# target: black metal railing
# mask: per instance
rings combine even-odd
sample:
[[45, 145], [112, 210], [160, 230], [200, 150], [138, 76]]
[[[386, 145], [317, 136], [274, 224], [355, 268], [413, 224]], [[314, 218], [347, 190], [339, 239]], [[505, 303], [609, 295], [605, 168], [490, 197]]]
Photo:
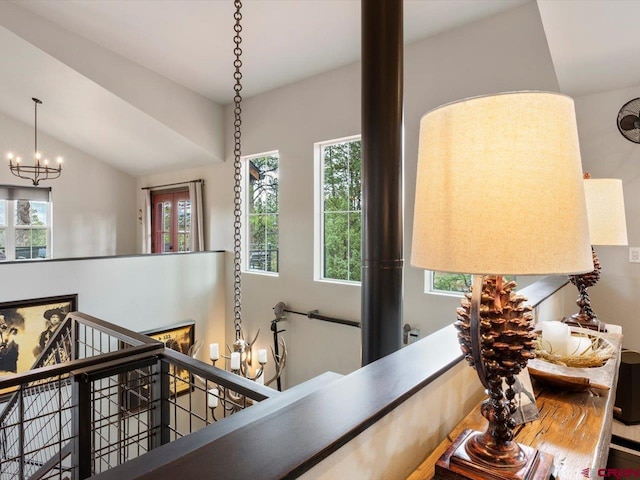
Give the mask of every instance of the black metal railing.
[[52, 338], [30, 371], [0, 378], [0, 391], [8, 392], [5, 403], [0, 405], [0, 476], [2, 480], [32, 478], [85, 478], [122, 464], [159, 446], [196, 431], [228, 415], [279, 393], [273, 390], [168, 349], [162, 343], [145, 336], [80, 313], [70, 313]]
[[279, 268], [279, 248], [274, 248], [270, 245], [252, 244], [249, 247], [249, 269], [254, 270], [270, 272], [278, 272]]

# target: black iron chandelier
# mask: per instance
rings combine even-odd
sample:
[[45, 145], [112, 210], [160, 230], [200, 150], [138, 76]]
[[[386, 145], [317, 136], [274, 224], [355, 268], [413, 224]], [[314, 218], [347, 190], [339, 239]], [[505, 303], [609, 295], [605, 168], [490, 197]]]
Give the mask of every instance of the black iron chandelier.
[[35, 127], [35, 136], [34, 163], [31, 165], [23, 163], [20, 156], [14, 157], [13, 153], [8, 153], [7, 157], [9, 161], [9, 167], [12, 174], [20, 178], [31, 181], [34, 186], [38, 186], [40, 181], [58, 178], [61, 174], [63, 157], [57, 156], [57, 166], [50, 166], [48, 158], [42, 158], [41, 154], [38, 150], [37, 123], [37, 106], [43, 102], [36, 98], [32, 98], [34, 105]]

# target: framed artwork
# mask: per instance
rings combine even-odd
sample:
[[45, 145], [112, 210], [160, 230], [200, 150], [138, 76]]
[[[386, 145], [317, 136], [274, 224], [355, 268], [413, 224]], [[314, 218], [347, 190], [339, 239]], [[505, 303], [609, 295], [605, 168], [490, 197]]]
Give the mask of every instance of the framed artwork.
[[[151, 389], [152, 381], [150, 369], [145, 368], [131, 371], [124, 374], [121, 382], [123, 399], [122, 404], [127, 414], [134, 414], [148, 408], [151, 398]], [[195, 340], [195, 321], [190, 321], [159, 329], [148, 330], [141, 333], [164, 343], [165, 347], [183, 353], [187, 355]], [[169, 387], [171, 396], [181, 395], [189, 390], [191, 383], [191, 377], [187, 370], [176, 368], [172, 366], [169, 371], [170, 375]]]
[[68, 313], [77, 310], [78, 298], [77, 294], [16, 301], [0, 303], [0, 376], [10, 373], [18, 373], [30, 370], [49, 340], [53, 335]]
[[[140, 332], [156, 340], [163, 342], [166, 347], [184, 354], [188, 356], [190, 348], [193, 346], [195, 339], [195, 321], [189, 321], [165, 328]], [[171, 395], [179, 395], [188, 391], [191, 383], [189, 372], [183, 369], [177, 369], [174, 373], [174, 367], [171, 367], [170, 374], [170, 389]]]

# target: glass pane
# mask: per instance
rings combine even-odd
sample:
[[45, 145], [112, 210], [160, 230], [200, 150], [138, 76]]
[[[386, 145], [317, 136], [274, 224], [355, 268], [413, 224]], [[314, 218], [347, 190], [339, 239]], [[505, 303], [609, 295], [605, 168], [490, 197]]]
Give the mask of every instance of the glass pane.
[[190, 233], [191, 227], [191, 202], [192, 201], [188, 200], [185, 203], [185, 214], [184, 212], [185, 218], [185, 230], [189, 231]]
[[0, 200], [0, 226], [6, 226], [7, 222], [6, 213], [7, 204], [6, 200]]
[[249, 180], [248, 209], [248, 213], [278, 213], [278, 196], [279, 174], [278, 166], [279, 158], [277, 155], [268, 156], [253, 158], [249, 160], [248, 169]]
[[15, 259], [47, 258], [47, 246], [46, 241], [47, 233], [47, 229], [18, 229], [15, 233]]
[[249, 269], [265, 271], [266, 269], [266, 247], [267, 215], [249, 215], [249, 246], [248, 251]]
[[4, 229], [0, 229], [0, 260], [5, 260], [6, 258], [6, 230]]
[[472, 276], [468, 274], [449, 273], [433, 271], [433, 282], [432, 289], [437, 290], [455, 292], [469, 292], [472, 284]]
[[353, 211], [361, 211], [361, 142], [359, 141], [349, 142], [349, 208]]
[[178, 226], [178, 230], [180, 231], [184, 231], [185, 227], [185, 202], [184, 200], [180, 200], [177, 204]]
[[47, 202], [30, 201], [31, 207], [31, 225], [48, 225], [47, 213], [47, 209], [48, 205]]
[[16, 206], [15, 211], [15, 225], [47, 225], [47, 202], [42, 202], [23, 200], [17, 200], [15, 203]]
[[23, 200], [19, 200], [14, 204], [16, 205], [15, 212], [15, 225], [31, 225], [31, 220], [30, 212], [31, 210], [30, 201]]
[[166, 232], [170, 231], [171, 221], [171, 202], [164, 202], [163, 205], [163, 224], [162, 222], [163, 227], [162, 230]]
[[171, 250], [171, 241], [170, 234], [168, 233], [164, 233], [163, 236], [164, 242], [163, 240], [163, 245], [162, 252], [170, 252]]
[[19, 260], [20, 259], [29, 259], [34, 257], [32, 253], [32, 230], [28, 229], [20, 229], [15, 231], [15, 258]]
[[361, 281], [361, 213], [349, 213], [349, 280], [354, 281]]
[[348, 213], [325, 213], [324, 218], [324, 278], [344, 280], [349, 280], [348, 248], [349, 240], [348, 217]]
[[348, 180], [349, 170], [348, 166], [349, 148], [347, 143], [338, 144], [324, 147], [322, 152], [323, 162], [323, 177], [324, 211], [346, 211], [348, 208]]
[[271, 272], [278, 272], [279, 235], [278, 230], [278, 215], [274, 214], [269, 214], [266, 219], [266, 229], [265, 270]]
[[191, 207], [191, 202], [187, 200], [180, 200], [177, 205], [178, 223], [178, 232], [184, 232], [190, 229], [191, 218], [190, 220], [191, 213], [190, 209]]

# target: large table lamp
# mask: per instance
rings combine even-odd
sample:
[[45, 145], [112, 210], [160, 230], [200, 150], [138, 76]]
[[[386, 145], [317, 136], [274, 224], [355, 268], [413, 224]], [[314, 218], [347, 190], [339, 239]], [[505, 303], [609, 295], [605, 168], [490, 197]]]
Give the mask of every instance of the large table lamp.
[[[591, 243], [592, 245], [623, 246], [628, 243], [622, 181], [618, 179], [592, 179], [589, 174], [585, 172], [584, 179], [585, 196]], [[564, 323], [590, 329], [602, 331], [606, 330], [606, 325], [598, 319], [592, 308], [591, 303], [587, 289], [595, 285], [600, 280], [601, 266], [595, 251], [592, 246], [594, 271], [579, 275], [571, 275], [569, 278], [579, 291], [579, 296], [576, 302], [580, 309], [578, 313], [564, 319]]]
[[[570, 98], [560, 94], [543, 92], [514, 92], [468, 99], [442, 106], [426, 114], [421, 120], [411, 262], [414, 266], [439, 271], [474, 274], [472, 293], [465, 296], [458, 311], [456, 326], [463, 353], [478, 375], [489, 396], [480, 409], [489, 423], [486, 432], [464, 432], [436, 464], [436, 479], [548, 479], [553, 463], [552, 456], [518, 444], [513, 439], [514, 384], [516, 376], [534, 354], [536, 336], [532, 326], [532, 308], [525, 304], [526, 299], [514, 292], [515, 282], [505, 280], [502, 275], [574, 274], [593, 270], [574, 105]], [[509, 387], [503, 390], [503, 380]]]

